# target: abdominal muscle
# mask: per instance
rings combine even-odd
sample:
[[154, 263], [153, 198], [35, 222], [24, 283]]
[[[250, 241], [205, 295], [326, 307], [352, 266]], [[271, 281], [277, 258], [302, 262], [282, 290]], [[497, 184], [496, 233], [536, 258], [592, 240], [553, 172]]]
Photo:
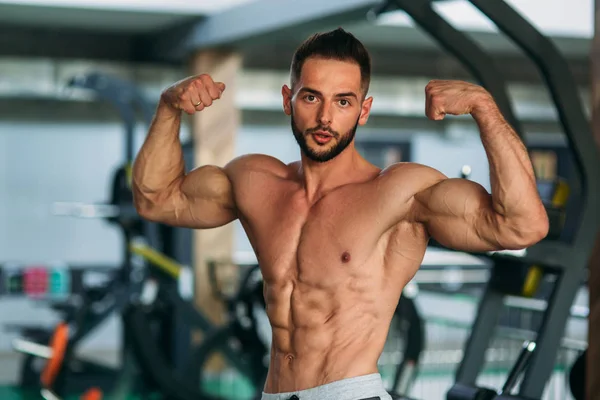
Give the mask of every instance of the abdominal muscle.
[[264, 390], [267, 393], [282, 393], [307, 389], [346, 378], [377, 373], [377, 362], [386, 340], [390, 322], [401, 290], [393, 289], [398, 295], [392, 294], [394, 307], [390, 307], [390, 303], [377, 285], [361, 282], [359, 291], [351, 282], [343, 286], [327, 287], [311, 285], [290, 279], [283, 283], [265, 283], [265, 297], [267, 304], [267, 311], [273, 330], [273, 337], [270, 368]]

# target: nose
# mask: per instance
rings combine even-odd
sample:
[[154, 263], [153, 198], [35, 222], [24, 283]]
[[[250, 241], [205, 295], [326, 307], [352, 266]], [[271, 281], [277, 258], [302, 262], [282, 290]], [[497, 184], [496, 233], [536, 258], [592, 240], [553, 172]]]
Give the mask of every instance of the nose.
[[319, 123], [324, 126], [327, 126], [331, 124], [332, 120], [331, 112], [331, 108], [329, 104], [327, 102], [323, 102], [323, 104], [320, 109], [319, 116]]

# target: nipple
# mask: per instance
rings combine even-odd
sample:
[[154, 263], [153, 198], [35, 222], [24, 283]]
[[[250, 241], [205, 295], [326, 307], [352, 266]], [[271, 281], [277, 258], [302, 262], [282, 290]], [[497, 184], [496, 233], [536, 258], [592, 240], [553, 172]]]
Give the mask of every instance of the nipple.
[[346, 252], [344, 252], [341, 258], [342, 262], [347, 263], [351, 260], [351, 258], [350, 253]]

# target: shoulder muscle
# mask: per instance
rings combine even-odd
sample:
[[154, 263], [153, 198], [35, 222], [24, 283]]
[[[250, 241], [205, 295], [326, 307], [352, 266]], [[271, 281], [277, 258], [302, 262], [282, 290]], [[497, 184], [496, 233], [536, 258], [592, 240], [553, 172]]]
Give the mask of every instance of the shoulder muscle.
[[394, 164], [382, 171], [381, 177], [387, 187], [386, 189], [397, 198], [401, 198], [407, 201], [412, 200], [415, 196], [447, 178], [443, 173], [431, 167], [422, 164], [406, 162]]
[[235, 158], [228, 163], [224, 168], [225, 172], [233, 182], [237, 179], [249, 173], [266, 173], [279, 176], [283, 176], [287, 174], [287, 169], [286, 165], [276, 158], [267, 155], [259, 154], [247, 154]]

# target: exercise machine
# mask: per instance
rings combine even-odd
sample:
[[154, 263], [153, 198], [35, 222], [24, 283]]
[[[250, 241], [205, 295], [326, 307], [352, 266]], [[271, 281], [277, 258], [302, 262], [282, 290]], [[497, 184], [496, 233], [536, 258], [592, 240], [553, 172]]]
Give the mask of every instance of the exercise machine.
[[[131, 304], [126, 313], [127, 330], [132, 336], [133, 349], [147, 378], [165, 398], [174, 400], [217, 399], [217, 395], [212, 395], [202, 386], [205, 375], [205, 366], [213, 355], [219, 354], [223, 355], [228, 364], [248, 380], [254, 388], [255, 392], [252, 398], [260, 398], [262, 387], [266, 378], [268, 367], [268, 349], [257, 333], [257, 326], [259, 322], [252, 311], [265, 308], [262, 291], [262, 281], [253, 279], [258, 268], [257, 264], [248, 267], [236, 295], [227, 301], [228, 317], [226, 322], [219, 326], [214, 326], [199, 313], [191, 303], [181, 300], [179, 293], [170, 286], [161, 284], [167, 276], [174, 280], [180, 280], [185, 270], [183, 266], [157, 253], [143, 244], [133, 245], [133, 251], [148, 261], [161, 277], [155, 281], [156, 287], [151, 292], [155, 295], [140, 299], [140, 302]], [[190, 351], [183, 372], [178, 370], [159, 350], [160, 333], [156, 331], [155, 314], [165, 308], [183, 315], [194, 327], [205, 333], [200, 345]]]
[[[126, 263], [120, 275], [126, 282], [132, 279], [128, 271], [131, 265], [140, 265], [143, 273], [138, 275], [140, 286], [135, 294], [128, 297], [118, 311], [123, 317], [124, 348], [143, 377], [143, 385], [137, 389], [147, 394], [158, 394], [165, 398], [185, 398], [190, 394], [195, 398], [211, 398], [200, 387], [202, 364], [202, 354], [209, 355], [217, 351], [222, 352], [233, 365], [247, 376], [258, 386], [263, 383], [266, 372], [264, 355], [267, 350], [248, 342], [253, 336], [255, 328], [235, 321], [248, 321], [238, 315], [239, 305], [254, 299], [256, 291], [242, 291], [231, 303], [231, 313], [236, 309], [236, 315], [225, 334], [222, 327], [217, 327], [192, 305], [193, 289], [193, 278], [190, 270], [181, 260], [189, 265], [191, 261], [191, 230], [174, 228], [151, 223], [141, 218], [134, 207], [130, 184], [131, 176], [131, 165], [134, 155], [134, 133], [135, 123], [134, 106], [140, 109], [148, 124], [153, 114], [136, 87], [117, 78], [95, 73], [73, 79], [71, 84], [94, 92], [100, 98], [110, 102], [118, 109], [126, 128], [125, 154], [126, 162], [115, 174], [112, 197], [108, 204], [56, 204], [56, 213], [73, 216], [106, 219], [122, 228], [124, 240]], [[198, 349], [191, 347], [191, 335], [194, 330], [200, 330], [205, 337]], [[191, 145], [183, 145], [186, 168], [192, 169]], [[241, 345], [234, 348], [224, 341], [223, 338], [236, 337]]]
[[[539, 243], [520, 252], [504, 252], [489, 254], [493, 261], [492, 274], [481, 300], [476, 319], [461, 362], [456, 373], [456, 384], [448, 391], [447, 399], [540, 399], [551, 374], [573, 299], [582, 282], [584, 272], [600, 222], [598, 210], [600, 186], [594, 177], [600, 170], [599, 158], [573, 77], [565, 60], [549, 39], [542, 34], [503, 0], [469, 0], [521, 49], [537, 66], [549, 90], [558, 112], [560, 122], [567, 138], [575, 169], [575, 177], [566, 185], [560, 182], [551, 182], [554, 199], [546, 208], [552, 225], [548, 237]], [[485, 361], [485, 356], [503, 307], [503, 301], [507, 295], [530, 297], [536, 294], [544, 277], [551, 277], [552, 284], [547, 294], [547, 306], [543, 314], [534, 340], [524, 344], [521, 354], [502, 389], [481, 388], [475, 384]], [[502, 75], [482, 50], [466, 37], [448, 24], [433, 8], [431, 0], [391, 0], [374, 9], [370, 16], [395, 8], [403, 9], [425, 31], [460, 60], [493, 96], [506, 119], [521, 136], [524, 132], [511, 109]], [[517, 387], [517, 378], [521, 378], [516, 395], [511, 392]]]
[[402, 395], [410, 392], [419, 372], [419, 364], [425, 345], [425, 324], [415, 302], [415, 298], [418, 291], [415, 284], [411, 282], [405, 287], [397, 305], [392, 322], [397, 328], [403, 341], [402, 352], [402, 358], [396, 369], [391, 388], [387, 389], [391, 395], [397, 398], [402, 398]]
[[[121, 229], [125, 244], [121, 267], [105, 273], [108, 279], [101, 286], [84, 288], [78, 296], [52, 306], [62, 311], [62, 319], [53, 332], [38, 332], [32, 337], [16, 340], [14, 344], [15, 350], [27, 354], [22, 369], [21, 385], [35, 382], [34, 376], [39, 376], [39, 384], [46, 395], [59, 396], [81, 393], [88, 387], [97, 386], [108, 392], [119, 385], [125, 390], [126, 384], [121, 385], [120, 378], [128, 376], [124, 373], [132, 370], [132, 364], [127, 352], [128, 347], [125, 334], [120, 368], [109, 368], [100, 364], [83, 360], [75, 356], [78, 344], [99, 326], [111, 315], [120, 313], [130, 301], [140, 295], [145, 272], [142, 264], [134, 262], [128, 244], [133, 238], [142, 236], [155, 243], [161, 243], [157, 226], [146, 222], [136, 217], [130, 186], [130, 165], [133, 159], [134, 135], [136, 123], [135, 106], [140, 107], [147, 119], [149, 114], [147, 106], [142, 107], [143, 99], [134, 86], [124, 81], [105, 75], [95, 73], [87, 76], [79, 76], [70, 81], [69, 86], [91, 91], [97, 100], [108, 102], [119, 111], [125, 126], [125, 152], [126, 164], [116, 170], [112, 181], [110, 198], [107, 205], [90, 205], [75, 203], [55, 203], [54, 214], [89, 218], [102, 218]], [[40, 374], [34, 367], [39, 358], [47, 359]]]
[[[564, 185], [558, 184], [554, 191], [553, 205], [547, 208], [553, 224], [550, 233], [546, 239], [518, 254], [493, 254], [497, 263], [492, 270], [492, 277], [481, 301], [476, 320], [461, 363], [457, 372], [457, 386], [476, 387], [475, 381], [484, 361], [485, 349], [489, 344], [505, 295], [515, 294], [507, 281], [516, 279], [514, 265], [529, 269], [533, 266], [540, 270], [541, 275], [552, 276], [553, 283], [547, 297], [547, 305], [540, 322], [535, 343], [526, 360], [515, 365], [515, 374], [523, 375], [517, 393], [513, 395], [507, 389], [494, 397], [498, 399], [540, 399], [552, 371], [558, 349], [575, 295], [582, 283], [585, 269], [592, 250], [593, 242], [600, 223], [597, 210], [599, 189], [598, 182], [594, 177], [600, 170], [599, 159], [575, 84], [566, 62], [550, 41], [503, 1], [492, 1], [470, 0], [472, 4], [490, 19], [532, 59], [542, 74], [558, 111], [559, 118], [568, 140], [577, 178], [568, 183], [572, 195], [564, 196]], [[447, 398], [466, 398], [453, 396], [455, 392], [451, 389]], [[525, 285], [529, 274], [521, 274]], [[558, 211], [560, 218], [551, 218]]]

